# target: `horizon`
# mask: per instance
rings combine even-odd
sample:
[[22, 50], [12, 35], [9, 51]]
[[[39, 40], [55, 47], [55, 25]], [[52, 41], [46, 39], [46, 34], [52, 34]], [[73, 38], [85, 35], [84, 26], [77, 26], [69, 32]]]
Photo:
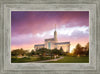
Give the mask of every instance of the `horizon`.
[[26, 50], [30, 49], [29, 52], [32, 49], [34, 49], [34, 45], [38, 44], [42, 44], [44, 43], [44, 39], [52, 38], [54, 33], [55, 28], [55, 24], [56, 24], [56, 28], [58, 40], [58, 42], [70, 42], [71, 46], [70, 47], [70, 53], [76, 45], [77, 44], [79, 43], [80, 44], [83, 46], [85, 46], [89, 41], [89, 12], [87, 11], [12, 11], [11, 14], [11, 38], [12, 36], [11, 41], [11, 50], [15, 49], [22, 48]]

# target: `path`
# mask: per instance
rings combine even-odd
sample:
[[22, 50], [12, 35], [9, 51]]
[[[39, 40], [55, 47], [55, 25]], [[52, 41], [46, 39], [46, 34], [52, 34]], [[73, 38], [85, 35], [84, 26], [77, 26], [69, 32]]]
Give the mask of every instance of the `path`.
[[61, 57], [59, 58], [53, 59], [40, 61], [32, 62], [29, 63], [42, 63], [52, 61], [57, 61], [64, 58], [65, 57]]

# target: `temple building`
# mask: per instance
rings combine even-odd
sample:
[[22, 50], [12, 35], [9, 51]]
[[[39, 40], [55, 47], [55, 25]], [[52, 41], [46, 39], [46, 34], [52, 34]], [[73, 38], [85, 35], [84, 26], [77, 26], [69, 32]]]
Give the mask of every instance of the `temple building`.
[[42, 44], [34, 45], [34, 49], [37, 50], [41, 48], [46, 48], [52, 50], [55, 48], [59, 49], [58, 50], [62, 47], [63, 51], [66, 52], [70, 52], [70, 42], [58, 42], [56, 29], [56, 25], [55, 25], [54, 38], [45, 39], [44, 42], [44, 44]]

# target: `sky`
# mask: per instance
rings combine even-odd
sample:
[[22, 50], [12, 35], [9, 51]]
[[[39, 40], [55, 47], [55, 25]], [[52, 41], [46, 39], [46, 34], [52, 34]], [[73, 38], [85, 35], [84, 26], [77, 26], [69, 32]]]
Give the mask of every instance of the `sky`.
[[44, 43], [44, 39], [52, 38], [54, 37], [55, 25], [56, 23], [56, 28], [58, 40], [58, 42], [70, 42], [71, 46], [70, 44], [70, 53], [75, 47], [79, 42], [82, 46], [85, 46], [89, 41], [89, 12], [87, 11], [12, 11], [11, 14], [11, 50], [17, 49], [18, 48], [22, 48], [26, 50], [27, 50], [31, 51], [30, 50], [34, 49], [34, 45], [37, 44], [42, 44]]

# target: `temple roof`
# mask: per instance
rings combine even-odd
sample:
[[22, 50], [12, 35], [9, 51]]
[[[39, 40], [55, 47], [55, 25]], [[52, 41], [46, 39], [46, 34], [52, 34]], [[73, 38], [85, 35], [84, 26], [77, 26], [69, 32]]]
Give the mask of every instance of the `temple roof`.
[[48, 38], [50, 39], [45, 39], [45, 41], [54, 41], [54, 38]]
[[70, 44], [70, 42], [61, 42], [59, 43], [55, 43], [55, 45], [64, 44]]
[[33, 45], [36, 46], [44, 46], [44, 44], [39, 44], [37, 45]]

